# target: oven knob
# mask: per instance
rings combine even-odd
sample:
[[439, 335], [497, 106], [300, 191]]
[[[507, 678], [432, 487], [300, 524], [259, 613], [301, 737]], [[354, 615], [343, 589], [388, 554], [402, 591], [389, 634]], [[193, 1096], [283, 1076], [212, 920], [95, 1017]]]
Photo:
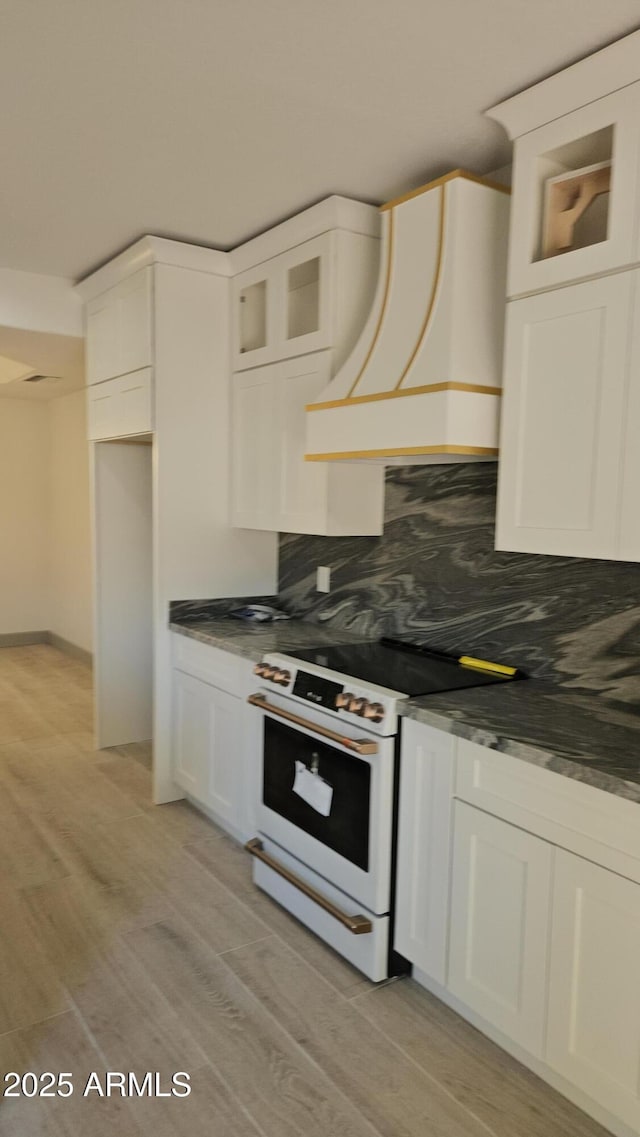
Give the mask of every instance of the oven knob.
[[342, 692], [335, 697], [335, 707], [338, 709], [348, 709], [350, 703], [354, 698], [353, 694], [349, 692]]
[[277, 671], [275, 667], [267, 665], [264, 668], [262, 672], [262, 677], [266, 680], [272, 681]]
[[272, 677], [273, 681], [277, 684], [284, 685], [289, 685], [291, 678], [291, 673], [287, 670], [277, 670]]
[[352, 697], [348, 709], [352, 713], [362, 715], [366, 706], [369, 704], [367, 699], [360, 697]]
[[258, 676], [264, 676], [266, 671], [268, 670], [268, 665], [264, 663], [259, 663], [253, 668], [253, 673]]
[[375, 722], [381, 722], [384, 718], [385, 711], [384, 706], [380, 703], [370, 703], [365, 708], [362, 716]]

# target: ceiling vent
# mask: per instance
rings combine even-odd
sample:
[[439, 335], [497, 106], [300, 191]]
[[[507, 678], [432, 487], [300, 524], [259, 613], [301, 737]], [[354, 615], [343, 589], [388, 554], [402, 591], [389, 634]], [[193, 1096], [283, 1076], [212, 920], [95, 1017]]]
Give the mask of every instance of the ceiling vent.
[[33, 384], [39, 383], [54, 384], [60, 382], [62, 377], [60, 376], [55, 376], [39, 374], [35, 374], [19, 380], [19, 382]]

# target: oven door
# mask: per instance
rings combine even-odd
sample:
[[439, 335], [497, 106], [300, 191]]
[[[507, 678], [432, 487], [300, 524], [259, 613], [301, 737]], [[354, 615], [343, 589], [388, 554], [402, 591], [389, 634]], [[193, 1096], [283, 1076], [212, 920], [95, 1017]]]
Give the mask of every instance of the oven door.
[[378, 915], [389, 913], [395, 739], [372, 735], [319, 710], [271, 693], [250, 698], [259, 708], [263, 718], [260, 764], [261, 794], [257, 820], [260, 834], [268, 838], [371, 913]]

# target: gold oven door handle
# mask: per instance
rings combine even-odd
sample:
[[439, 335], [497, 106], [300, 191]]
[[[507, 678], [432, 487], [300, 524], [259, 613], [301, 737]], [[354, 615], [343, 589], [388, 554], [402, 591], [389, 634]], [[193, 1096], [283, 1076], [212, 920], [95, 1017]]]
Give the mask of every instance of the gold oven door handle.
[[328, 739], [358, 754], [367, 755], [378, 753], [377, 742], [364, 739], [351, 739], [272, 704], [259, 694], [254, 694], [247, 697], [247, 702], [265, 711], [274, 716], [278, 717], [309, 730], [317, 735]]
[[258, 838], [253, 838], [245, 844], [245, 849], [253, 856], [265, 864], [338, 921], [354, 935], [368, 934], [372, 932], [372, 924], [369, 919], [361, 915], [350, 915], [344, 912], [316, 890], [264, 851], [263, 842]]

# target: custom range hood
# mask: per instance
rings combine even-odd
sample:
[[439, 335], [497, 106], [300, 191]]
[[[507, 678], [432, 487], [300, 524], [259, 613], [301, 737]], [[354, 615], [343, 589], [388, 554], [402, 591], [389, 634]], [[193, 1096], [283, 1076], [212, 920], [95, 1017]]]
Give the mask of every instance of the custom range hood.
[[315, 402], [307, 406], [307, 461], [372, 461], [395, 464], [491, 460], [497, 456], [504, 314], [509, 189], [459, 169], [381, 207], [383, 229], [379, 281], [371, 313], [352, 354]]

